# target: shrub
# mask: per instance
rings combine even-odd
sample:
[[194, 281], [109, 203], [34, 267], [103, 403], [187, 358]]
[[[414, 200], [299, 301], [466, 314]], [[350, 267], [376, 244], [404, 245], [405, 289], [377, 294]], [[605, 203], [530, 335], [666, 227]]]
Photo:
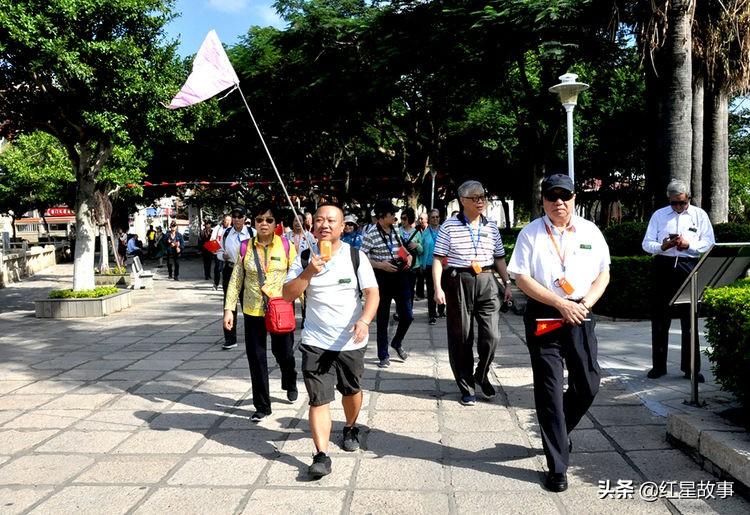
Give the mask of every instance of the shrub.
[[604, 294], [595, 307], [595, 313], [618, 318], [649, 318], [651, 309], [651, 292], [652, 286], [651, 257], [647, 255], [641, 256], [615, 256], [611, 257], [610, 276], [610, 282]]
[[728, 223], [715, 224], [714, 229], [715, 239], [717, 243], [746, 242], [750, 242], [750, 224], [734, 223]]
[[49, 299], [55, 299], [62, 298], [60, 299], [73, 298], [97, 298], [102, 297], [120, 292], [118, 288], [110, 286], [102, 286], [91, 290], [87, 290], [73, 291], [72, 289], [56, 290], [52, 290], [49, 294]]
[[624, 222], [607, 227], [603, 232], [604, 237], [608, 244], [611, 256], [639, 256], [646, 255], [641, 246], [648, 224], [647, 222]]
[[703, 304], [707, 315], [706, 323], [707, 333], [706, 337], [711, 347], [705, 352], [713, 365], [712, 369], [717, 381], [724, 390], [732, 392], [738, 399], [746, 411], [750, 409], [750, 279], [743, 279], [731, 285], [719, 288], [709, 289], [705, 292]]
[[96, 268], [95, 272], [102, 275], [127, 275], [127, 270], [125, 266], [116, 266], [110, 268], [106, 271], [105, 272], [101, 272], [97, 269]]

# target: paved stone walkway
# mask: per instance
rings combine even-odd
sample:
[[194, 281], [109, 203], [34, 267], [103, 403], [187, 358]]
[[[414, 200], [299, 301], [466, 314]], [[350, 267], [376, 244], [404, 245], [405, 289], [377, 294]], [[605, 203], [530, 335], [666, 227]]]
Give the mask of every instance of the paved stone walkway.
[[[644, 322], [601, 322], [601, 362], [616, 375], [607, 376], [593, 408], [573, 435], [575, 447], [569, 472], [570, 490], [556, 495], [542, 489], [544, 462], [533, 406], [530, 368], [519, 317], [510, 314], [503, 319], [503, 339], [492, 376], [501, 394], [472, 408], [461, 407], [448, 362], [444, 321], [428, 327], [425, 302], [416, 303], [416, 320], [405, 342], [412, 354], [404, 364], [394, 360], [390, 369], [377, 369], [373, 343], [368, 351], [364, 404], [360, 420], [365, 429], [361, 452], [344, 453], [335, 445], [343, 423], [343, 411], [334, 403], [333, 473], [319, 481], [310, 481], [305, 473], [313, 450], [307, 424], [306, 395], [290, 404], [280, 388], [277, 368], [272, 371], [273, 416], [257, 425], [248, 421], [252, 410], [249, 376], [244, 351], [221, 351], [221, 295], [208, 282], [198, 280], [199, 260], [183, 262], [182, 282], [168, 281], [159, 269], [154, 291], [137, 291], [133, 309], [99, 320], [39, 320], [33, 317], [31, 300], [66, 282], [73, 268], [63, 264], [34, 279], [0, 292], [0, 513], [521, 513], [749, 513], [750, 504], [737, 496], [730, 499], [643, 501], [636, 487], [643, 482], [716, 480], [665, 441], [665, 418], [643, 405], [662, 407], [684, 396], [688, 382], [674, 377], [637, 387], [645, 369], [640, 357], [649, 344]], [[598, 499], [598, 482], [632, 480], [636, 486], [634, 499]], [[649, 399], [651, 389], [661, 393]]]

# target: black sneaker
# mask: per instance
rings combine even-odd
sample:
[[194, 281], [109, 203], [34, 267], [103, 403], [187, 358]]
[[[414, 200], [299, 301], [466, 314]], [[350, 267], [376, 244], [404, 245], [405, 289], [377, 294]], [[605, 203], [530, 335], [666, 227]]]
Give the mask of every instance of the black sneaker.
[[496, 391], [492, 384], [488, 380], [483, 383], [479, 383], [480, 389], [482, 393], [487, 399], [491, 399], [496, 395]]
[[251, 416], [251, 421], [255, 422], [259, 422], [264, 419], [270, 415], [270, 413], [256, 412]]
[[323, 452], [318, 452], [313, 458], [313, 462], [308, 469], [308, 473], [313, 479], [318, 479], [331, 473], [331, 458]]
[[460, 400], [460, 404], [466, 406], [475, 406], [476, 404], [476, 397], [472, 395], [463, 395]]
[[345, 426], [343, 429], [343, 438], [342, 447], [344, 451], [350, 452], [354, 452], [360, 448], [360, 444], [358, 436], [359, 434], [359, 430], [356, 426], [348, 427]]
[[666, 375], [666, 370], [662, 369], [653, 368], [647, 373], [647, 377], [650, 379], [655, 379], [660, 377]]
[[393, 347], [399, 357], [402, 361], [406, 361], [408, 357], [408, 353], [404, 350], [402, 346], [401, 346], [397, 348]]
[[390, 360], [387, 356], [386, 358], [380, 359], [378, 365], [379, 368], [388, 368], [390, 365]]
[[222, 349], [224, 350], [228, 350], [233, 349], [237, 347], [237, 343], [235, 342], [226, 342], [222, 345]]
[[295, 387], [294, 389], [287, 390], [287, 399], [291, 402], [295, 402], [298, 398], [298, 391]]
[[431, 317], [429, 320], [429, 325], [436, 325], [437, 321], [437, 318], [435, 317]]
[[438, 314], [438, 318], [445, 318], [447, 317], [446, 313], [443, 312]]

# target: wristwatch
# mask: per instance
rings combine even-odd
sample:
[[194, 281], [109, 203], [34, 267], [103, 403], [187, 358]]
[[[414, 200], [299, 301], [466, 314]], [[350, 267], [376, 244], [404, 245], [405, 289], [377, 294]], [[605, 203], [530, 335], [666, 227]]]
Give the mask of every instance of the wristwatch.
[[507, 281], [503, 281], [503, 284], [506, 285], [511, 285], [511, 281], [509, 278]]

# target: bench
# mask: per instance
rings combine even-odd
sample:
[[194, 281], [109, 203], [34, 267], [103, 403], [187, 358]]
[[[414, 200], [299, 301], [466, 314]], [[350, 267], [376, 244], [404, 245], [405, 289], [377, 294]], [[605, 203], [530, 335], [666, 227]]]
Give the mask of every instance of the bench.
[[133, 289], [153, 289], [153, 272], [145, 270], [143, 268], [139, 257], [136, 256], [132, 258], [131, 273], [131, 284]]

